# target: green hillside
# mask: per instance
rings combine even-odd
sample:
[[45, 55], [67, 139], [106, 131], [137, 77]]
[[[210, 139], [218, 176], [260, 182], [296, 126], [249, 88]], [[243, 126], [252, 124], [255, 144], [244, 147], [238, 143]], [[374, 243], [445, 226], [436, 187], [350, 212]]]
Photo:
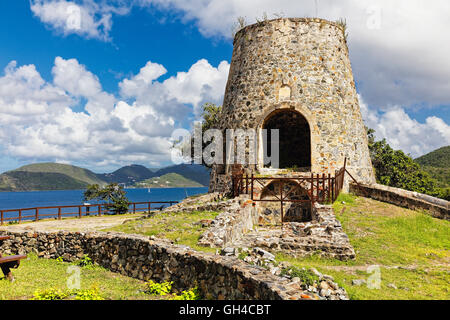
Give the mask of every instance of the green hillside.
[[118, 183], [124, 183], [127, 185], [131, 185], [137, 182], [157, 176], [154, 172], [144, 166], [140, 165], [132, 164], [134, 165], [125, 166], [111, 173], [101, 174], [97, 174], [97, 177], [109, 183], [113, 182]]
[[45, 172], [10, 171], [0, 175], [0, 191], [27, 191], [50, 190], [59, 190], [82, 189], [86, 187], [88, 183], [73, 178], [61, 173]]
[[150, 178], [135, 184], [135, 187], [152, 188], [167, 188], [174, 187], [172, 188], [193, 187], [203, 187], [203, 185], [195, 181], [186, 178], [179, 174], [175, 173], [169, 173], [158, 177]]
[[442, 188], [446, 187], [450, 187], [450, 146], [446, 146], [431, 152], [414, 160], [419, 163], [423, 169], [427, 172], [438, 182], [438, 186]]
[[65, 175], [79, 181], [84, 182], [87, 184], [104, 184], [103, 180], [98, 178], [96, 174], [89, 170], [71, 165], [66, 164], [54, 163], [38, 163], [24, 166], [12, 171], [32, 172], [39, 173], [57, 173]]
[[163, 168], [159, 170], [154, 174], [157, 176], [161, 176], [170, 173], [175, 173], [181, 175], [187, 179], [195, 181], [200, 184], [204, 186], [208, 186], [210, 178], [210, 170], [204, 166], [196, 164], [179, 164], [181, 165], [176, 165]]
[[446, 146], [438, 149], [427, 154], [416, 159], [414, 160], [418, 163], [423, 166], [433, 167], [440, 168], [450, 168], [450, 146]]
[[100, 179], [92, 172], [86, 169], [66, 164], [50, 163], [39, 163], [24, 166], [14, 170], [6, 172], [0, 175], [0, 191], [27, 191], [50, 190], [62, 190], [83, 189], [90, 184], [104, 184], [105, 182]]

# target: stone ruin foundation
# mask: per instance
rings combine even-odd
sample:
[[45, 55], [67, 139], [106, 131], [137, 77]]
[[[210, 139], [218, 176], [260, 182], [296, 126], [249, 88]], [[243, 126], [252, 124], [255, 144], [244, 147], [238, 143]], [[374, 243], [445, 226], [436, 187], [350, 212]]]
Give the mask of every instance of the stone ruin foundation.
[[[332, 206], [315, 203], [311, 211], [311, 218], [307, 221], [295, 222], [275, 223], [276, 215], [273, 215], [269, 223], [265, 214], [269, 208], [259, 202], [254, 202], [246, 195], [242, 195], [236, 198], [216, 203], [223, 211], [210, 224], [199, 240], [199, 245], [211, 247], [230, 248], [238, 249], [259, 247], [274, 253], [281, 252], [296, 257], [303, 257], [315, 254], [323, 257], [347, 260], [355, 258], [355, 252], [349, 241], [348, 237], [343, 230], [342, 226], [335, 216]], [[196, 210], [197, 208], [185, 207], [181, 210]], [[291, 208], [294, 212], [298, 212], [300, 208]], [[212, 193], [204, 197], [212, 197]]]

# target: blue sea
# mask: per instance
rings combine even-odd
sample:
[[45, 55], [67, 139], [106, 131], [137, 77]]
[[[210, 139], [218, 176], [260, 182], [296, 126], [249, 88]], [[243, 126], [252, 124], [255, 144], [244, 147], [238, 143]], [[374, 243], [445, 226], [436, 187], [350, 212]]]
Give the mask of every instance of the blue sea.
[[[84, 190], [64, 190], [62, 191], [42, 191], [20, 192], [0, 192], [0, 210], [27, 208], [39, 207], [60, 206], [83, 205], [83, 194]], [[205, 193], [208, 191], [208, 187], [202, 187], [198, 188], [176, 188], [134, 189], [125, 189], [128, 198], [130, 202], [169, 201], [180, 201], [189, 196]], [[3, 213], [5, 217], [12, 216], [17, 216], [17, 212], [11, 213]], [[43, 210], [41, 214], [50, 213], [54, 213], [56, 209], [54, 210]], [[34, 211], [24, 212], [24, 215], [31, 215]], [[71, 213], [75, 210], [71, 208]], [[93, 205], [95, 202], [90, 201]]]

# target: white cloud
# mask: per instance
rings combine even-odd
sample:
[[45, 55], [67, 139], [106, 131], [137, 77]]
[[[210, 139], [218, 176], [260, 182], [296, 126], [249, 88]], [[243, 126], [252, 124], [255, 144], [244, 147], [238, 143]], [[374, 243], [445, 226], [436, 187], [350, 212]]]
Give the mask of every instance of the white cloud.
[[[65, 34], [75, 33], [90, 38], [108, 39], [113, 15], [127, 14], [133, 6], [149, 7], [168, 12], [178, 12], [184, 22], [194, 22], [204, 36], [230, 38], [238, 16], [244, 16], [249, 23], [253, 23], [265, 13], [272, 19], [277, 13], [289, 17], [318, 16], [331, 20], [335, 20], [342, 17], [346, 18], [349, 31], [349, 45], [354, 74], [360, 91], [371, 106], [379, 107], [394, 104], [399, 104], [408, 107], [415, 104], [441, 105], [450, 103], [450, 58], [450, 44], [448, 33], [450, 26], [450, 2], [443, 0], [426, 1], [420, 0], [380, 0], [376, 1], [348, 0], [335, 1], [331, 0], [319, 0], [316, 8], [314, 0], [304, 0], [300, 1], [284, 0], [273, 1], [267, 0], [227, 0], [197, 0], [193, 1], [177, 0], [131, 0], [126, 2], [118, 0], [106, 0], [99, 2], [91, 0], [40, 0], [32, 2], [31, 9], [43, 22]], [[79, 31], [67, 27], [68, 11], [69, 6], [78, 6], [83, 17]]]
[[[137, 104], [151, 104], [159, 111], [181, 116], [186, 115], [185, 113], [180, 114], [180, 108], [184, 105], [188, 104], [194, 106], [194, 112], [198, 115], [199, 107], [205, 102], [212, 102], [221, 105], [229, 70], [229, 63], [223, 60], [216, 68], [210, 65], [207, 60], [201, 59], [191, 66], [187, 72], [180, 72], [162, 82], [154, 81], [166, 73], [166, 69], [162, 66], [156, 63], [148, 62], [146, 66], [142, 68], [138, 74], [130, 79], [126, 79], [119, 83], [121, 94], [125, 97], [135, 96]], [[171, 104], [166, 102], [171, 100]], [[160, 100], [163, 95], [164, 99]]]
[[411, 119], [404, 109], [399, 106], [390, 107], [387, 112], [380, 112], [370, 108], [360, 96], [360, 102], [361, 110], [366, 126], [375, 130], [375, 136], [379, 139], [385, 138], [392, 148], [399, 149], [411, 154], [414, 158], [422, 155], [446, 145], [450, 145], [450, 126], [441, 119], [437, 117], [428, 117], [424, 123], [419, 123], [416, 119]]
[[347, 19], [350, 53], [354, 73], [360, 91], [370, 105], [379, 107], [391, 104], [400, 104], [406, 107], [418, 103], [433, 104], [450, 104], [450, 98], [450, 44], [448, 32], [450, 28], [450, 2], [445, 0], [424, 1], [420, 0], [379, 0], [375, 1], [353, 0], [319, 0], [317, 9], [314, 0], [304, 0], [300, 1], [284, 0], [273, 1], [267, 0], [218, 0], [196, 1], [174, 0], [141, 0], [140, 5], [154, 6], [162, 10], [180, 12], [184, 21], [193, 21], [204, 36], [230, 38], [232, 27], [240, 16], [245, 17], [248, 23], [254, 23], [266, 13], [270, 19], [281, 13], [288, 17], [317, 16], [334, 21], [342, 17]]
[[[0, 79], [0, 149], [3, 156], [7, 156], [23, 161], [62, 161], [81, 164], [92, 167], [108, 167], [136, 162], [151, 165], [170, 161], [170, 137], [174, 129], [180, 127], [202, 100], [209, 98], [221, 102], [229, 64], [223, 62], [216, 69], [205, 60], [198, 61], [186, 72], [182, 72], [164, 81], [157, 81], [167, 70], [161, 65], [149, 61], [137, 75], [123, 80], [120, 84], [124, 100], [104, 91], [98, 78], [75, 59], [64, 59], [57, 56], [52, 70], [53, 82], [46, 82], [33, 65], [18, 66], [15, 61], [9, 63]], [[79, 104], [81, 98], [87, 101], [84, 107], [85, 112], [76, 112], [72, 109]], [[189, 98], [178, 96], [189, 91]]]
[[71, 1], [61, 0], [31, 0], [31, 8], [34, 15], [38, 17], [41, 21], [63, 35], [76, 34], [89, 38], [99, 39], [105, 41], [111, 40], [109, 34], [112, 27], [112, 14], [123, 15], [129, 13], [130, 7], [123, 4], [123, 1], [103, 1], [99, 4], [92, 0], [75, 0]]

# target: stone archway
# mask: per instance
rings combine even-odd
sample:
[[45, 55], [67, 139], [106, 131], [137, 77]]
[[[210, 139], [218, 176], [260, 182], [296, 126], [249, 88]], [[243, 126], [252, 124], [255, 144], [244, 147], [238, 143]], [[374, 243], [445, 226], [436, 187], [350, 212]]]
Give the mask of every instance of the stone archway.
[[264, 151], [266, 155], [271, 156], [270, 152], [271, 148], [271, 134], [270, 129], [279, 129], [279, 142], [278, 146], [279, 154], [279, 169], [294, 168], [298, 171], [311, 171], [311, 133], [310, 126], [306, 118], [300, 113], [294, 109], [277, 109], [268, 115], [265, 119], [262, 128], [267, 130], [267, 150]]

